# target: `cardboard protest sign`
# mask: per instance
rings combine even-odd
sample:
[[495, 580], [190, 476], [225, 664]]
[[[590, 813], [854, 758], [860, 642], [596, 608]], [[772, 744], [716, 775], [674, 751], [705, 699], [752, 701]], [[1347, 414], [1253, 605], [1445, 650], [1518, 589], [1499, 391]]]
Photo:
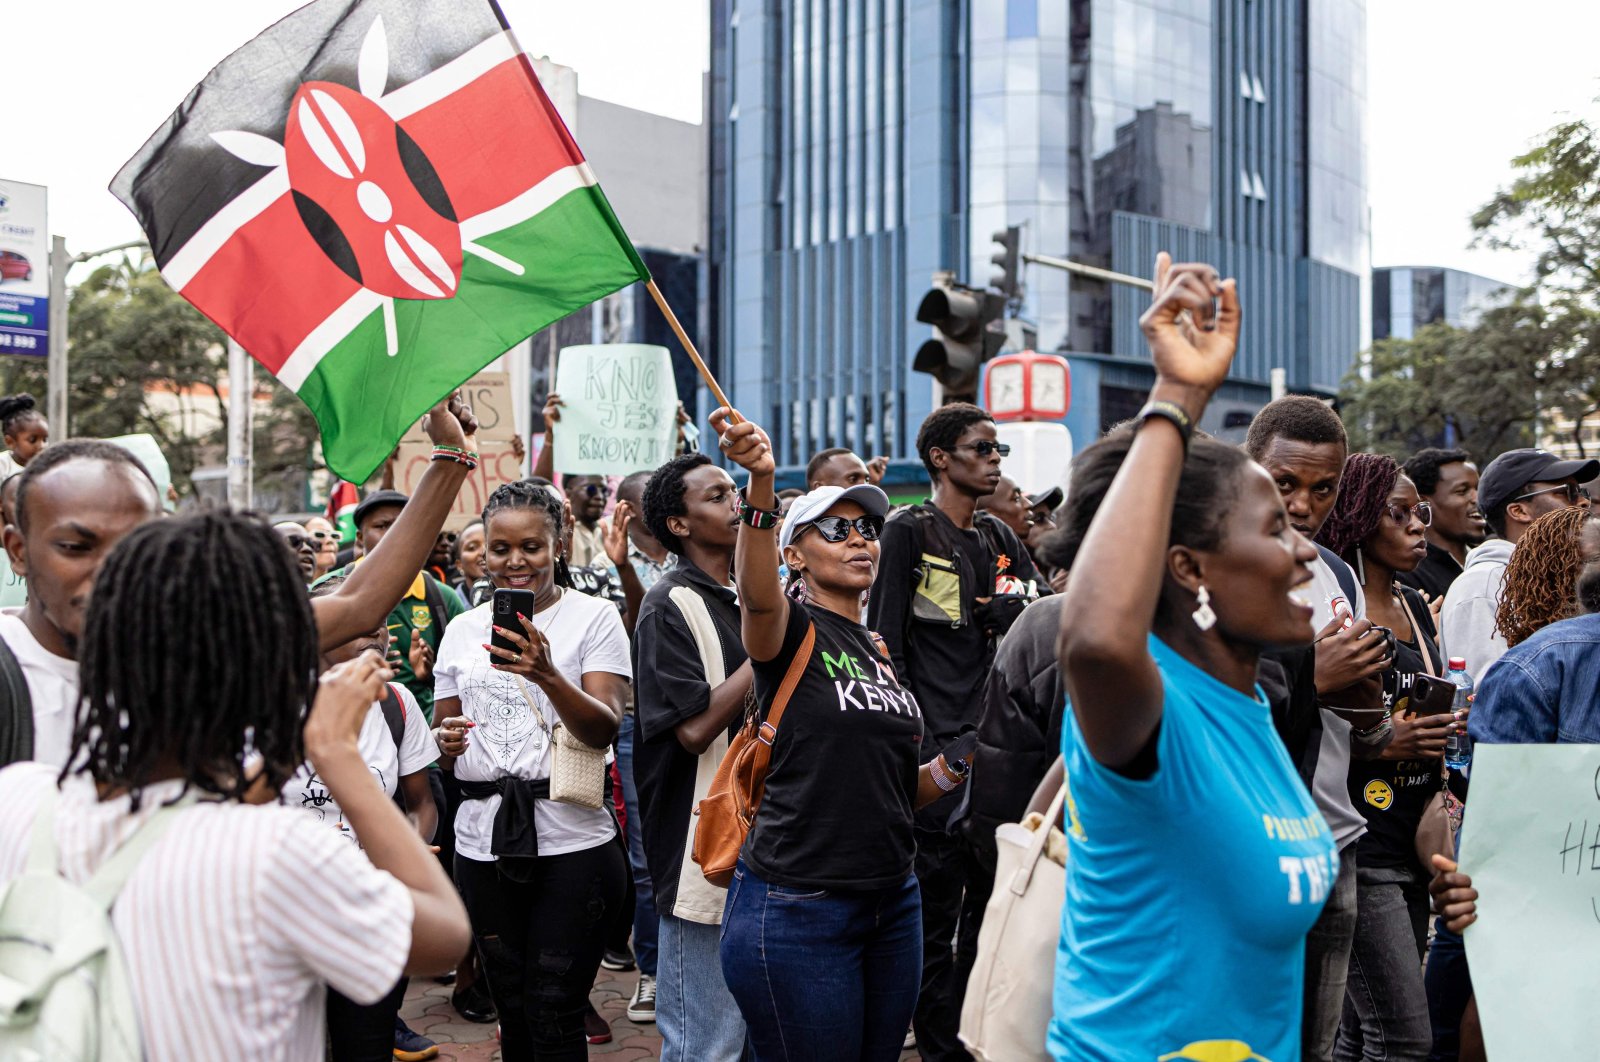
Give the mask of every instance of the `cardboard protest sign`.
[[[444, 525], [447, 530], [458, 532], [470, 522], [479, 517], [490, 495], [499, 486], [524, 478], [521, 463], [508, 440], [485, 440], [480, 437], [478, 443], [481, 460], [478, 468], [470, 474], [460, 490]], [[432, 447], [429, 443], [407, 443], [399, 447], [395, 478], [396, 488], [408, 495], [414, 494], [418, 484], [431, 459]]]
[[[479, 421], [477, 437], [480, 443], [486, 441], [508, 441], [517, 435], [514, 416], [509, 373], [484, 371], [476, 374], [459, 388], [461, 395]], [[403, 443], [425, 444], [429, 441], [421, 426], [420, 418], [408, 430], [403, 439]]]
[[674, 455], [677, 430], [676, 414], [678, 399], [669, 353], [665, 347], [643, 344], [609, 344], [565, 347], [558, 355], [555, 390], [562, 396], [561, 418], [554, 435], [554, 463], [558, 473], [617, 476], [658, 468]]
[[1594, 1008], [1594, 953], [1600, 941], [1600, 745], [1478, 745], [1471, 771], [1471, 793], [1462, 836], [1461, 863], [1479, 893], [1477, 922], [1466, 929], [1465, 941], [1488, 1057], [1502, 1059], [1592, 1059], [1600, 1039], [1600, 1012]]

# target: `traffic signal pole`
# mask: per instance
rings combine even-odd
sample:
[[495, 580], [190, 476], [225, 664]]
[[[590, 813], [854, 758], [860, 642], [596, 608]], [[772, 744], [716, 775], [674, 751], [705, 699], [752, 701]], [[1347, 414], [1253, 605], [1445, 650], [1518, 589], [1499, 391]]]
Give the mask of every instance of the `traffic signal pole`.
[[136, 240], [95, 251], [72, 255], [67, 252], [64, 237], [53, 234], [49, 262], [48, 314], [49, 332], [47, 352], [47, 414], [52, 434], [57, 440], [71, 437], [69, 421], [67, 344], [68, 306], [66, 276], [71, 266], [109, 253], [148, 246], [143, 240]]

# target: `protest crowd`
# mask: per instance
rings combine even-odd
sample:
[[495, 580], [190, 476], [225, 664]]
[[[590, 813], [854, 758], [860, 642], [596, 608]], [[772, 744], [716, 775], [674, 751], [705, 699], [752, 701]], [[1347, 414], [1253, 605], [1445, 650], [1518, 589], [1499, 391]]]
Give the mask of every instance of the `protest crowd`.
[[1340, 417], [1320, 399], [1290, 395], [1263, 407], [1238, 448], [1194, 429], [1229, 366], [1242, 322], [1233, 281], [1162, 256], [1144, 330], [1159, 376], [1144, 412], [1076, 455], [1068, 487], [1031, 495], [1009, 477], [993, 419], [969, 403], [936, 408], [915, 438], [932, 495], [896, 509], [878, 484], [884, 462], [837, 448], [816, 454], [803, 492], [776, 493], [772, 449], [761, 425], [721, 408], [705, 453], [684, 417], [676, 456], [648, 473], [555, 476], [551, 457], [567, 403], [552, 394], [533, 476], [501, 486], [459, 534], [442, 525], [476, 459], [474, 412], [455, 397], [424, 418], [433, 458], [412, 495], [379, 488], [354, 506], [353, 558], [341, 564], [332, 522], [272, 523], [246, 512], [164, 513], [149, 472], [124, 448], [89, 439], [54, 442], [28, 396], [5, 399], [4, 544], [28, 591], [25, 607], [0, 614], [0, 884], [29, 873], [45, 850], [66, 879], [112, 888], [111, 918], [146, 1058], [212, 1058], [243, 1042], [271, 1058], [424, 1059], [439, 1049], [398, 1017], [410, 977], [448, 977], [462, 1018], [495, 1024], [504, 1059], [577, 1059], [611, 1034], [588, 998], [600, 966], [640, 971], [627, 1017], [657, 1024], [664, 1060], [894, 1059], [912, 1045], [927, 1060], [968, 1059], [985, 914], [997, 892], [997, 836], [1039, 811], [1066, 879], [1048, 1010], [1020, 1058], [1474, 1059], [1484, 1057], [1461, 933], [1476, 920], [1475, 889], [1454, 863], [1472, 744], [1593, 741], [1600, 547], [1586, 491], [1600, 464], [1513, 449], [1479, 469], [1471, 453], [1427, 448], [1404, 461], [1348, 450]]
[[[505, 1062], [571, 1062], [614, 1036], [593, 998], [600, 971], [634, 971], [626, 1018], [655, 1027], [666, 1062], [1036, 1062], [1078, 1060], [1474, 1062], [1485, 1058], [1486, 932], [1524, 917], [1471, 858], [1469, 778], [1493, 811], [1492, 747], [1600, 743], [1600, 540], [1588, 492], [1600, 462], [1517, 448], [1492, 457], [1430, 446], [1405, 458], [1352, 451], [1341, 415], [1324, 399], [1290, 393], [1256, 411], [1241, 446], [1201, 431], [1247, 327], [1235, 280], [1160, 252], [1140, 327], [1155, 372], [1144, 408], [1074, 454], [1066, 482], [1031, 482], [990, 411], [962, 400], [936, 406], [916, 430], [917, 497], [890, 501], [887, 457], [828, 446], [789, 489], [764, 426], [728, 401], [677, 322], [494, 6], [403, 5], [313, 2], [222, 62], [114, 180], [168, 282], [306, 402], [336, 486], [325, 514], [299, 520], [176, 501], [137, 453], [112, 439], [52, 438], [45, 411], [26, 393], [0, 398], [0, 528], [24, 600], [0, 621], [0, 1059], [425, 1061], [442, 1048], [401, 1016], [414, 985], [443, 984], [460, 1019], [491, 1029]], [[716, 409], [647, 411], [660, 445], [607, 445], [593, 394], [550, 383], [539, 438], [491, 439], [462, 386], [510, 343], [631, 284], [644, 283], [701, 373]], [[292, 66], [281, 95], [298, 101], [280, 144], [246, 108]], [[280, 241], [296, 272], [297, 313], [268, 311], [289, 287], [268, 266]], [[1600, 838], [1585, 820], [1573, 859], [1600, 868]], [[459, 145], [492, 126], [496, 166]], [[396, 483], [399, 442], [414, 474]]]

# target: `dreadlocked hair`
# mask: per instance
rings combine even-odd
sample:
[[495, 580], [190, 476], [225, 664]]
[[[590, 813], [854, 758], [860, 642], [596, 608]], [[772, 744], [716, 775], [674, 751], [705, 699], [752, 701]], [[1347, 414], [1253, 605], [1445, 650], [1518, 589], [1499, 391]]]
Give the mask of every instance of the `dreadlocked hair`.
[[1316, 537], [1316, 541], [1353, 565], [1356, 548], [1377, 530], [1391, 492], [1400, 474], [1400, 468], [1393, 458], [1381, 454], [1357, 453], [1347, 457], [1333, 510]]
[[319, 657], [315, 621], [298, 566], [280, 535], [257, 516], [209, 510], [196, 515], [149, 522], [134, 530], [113, 549], [96, 578], [80, 650], [81, 691], [68, 766], [61, 775], [86, 772], [101, 786], [129, 790], [134, 811], [158, 771], [176, 768], [190, 788], [238, 801], [256, 779], [245, 775], [247, 749], [263, 757], [261, 781], [276, 793], [303, 763], [302, 720], [316, 693]]
[[1577, 581], [1585, 561], [1581, 542], [1584, 525], [1590, 517], [1588, 510], [1572, 507], [1550, 512], [1534, 521], [1518, 542], [1505, 572], [1496, 619], [1497, 627], [1509, 646], [1516, 645], [1551, 623], [1574, 616], [1578, 611]]
[[518, 509], [533, 509], [543, 512], [548, 520], [557, 546], [554, 573], [555, 585], [565, 589], [573, 588], [573, 584], [562, 543], [565, 529], [565, 503], [548, 480], [537, 477], [500, 485], [490, 496], [481, 515], [486, 537], [490, 519], [495, 513]]

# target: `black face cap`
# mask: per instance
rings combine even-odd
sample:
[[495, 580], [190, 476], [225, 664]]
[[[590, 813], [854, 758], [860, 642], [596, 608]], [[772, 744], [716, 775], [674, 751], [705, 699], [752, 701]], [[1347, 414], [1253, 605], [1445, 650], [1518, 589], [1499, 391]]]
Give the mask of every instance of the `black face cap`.
[[399, 491], [386, 489], [369, 493], [356, 507], [353, 514], [355, 525], [359, 529], [367, 517], [377, 509], [388, 506], [404, 507], [409, 499], [407, 495]]
[[1493, 460], [1481, 473], [1479, 487], [1479, 506], [1483, 512], [1488, 513], [1503, 506], [1521, 493], [1524, 486], [1533, 482], [1557, 482], [1571, 478], [1580, 483], [1590, 482], [1600, 475], [1600, 460], [1563, 460], [1545, 450], [1525, 448], [1508, 451]]

